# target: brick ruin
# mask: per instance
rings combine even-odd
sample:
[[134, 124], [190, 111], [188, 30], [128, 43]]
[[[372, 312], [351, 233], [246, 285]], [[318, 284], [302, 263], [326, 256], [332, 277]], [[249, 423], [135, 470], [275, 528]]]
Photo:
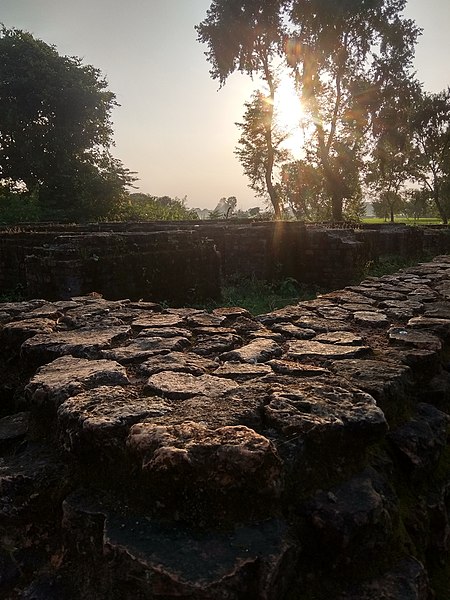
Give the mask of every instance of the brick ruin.
[[446, 255], [388, 276], [367, 280], [255, 318], [239, 307], [205, 311], [192, 308], [168, 308], [154, 302], [104, 299], [95, 294], [51, 301], [42, 299], [0, 304], [2, 377], [0, 384], [0, 596], [7, 599], [78, 600], [168, 599], [219, 600], [447, 600], [450, 596], [450, 449], [448, 437], [450, 416], [450, 258]]
[[450, 230], [445, 227], [370, 226], [348, 229], [319, 226], [308, 226], [298, 222], [193, 222], [113, 223], [79, 226], [61, 225], [23, 226], [19, 229], [0, 231], [0, 287], [3, 291], [19, 289], [26, 298], [66, 299], [95, 291], [110, 299], [165, 301], [176, 307], [210, 299], [220, 299], [221, 282], [238, 277], [253, 277], [269, 281], [293, 278], [301, 283], [312, 284], [328, 289], [335, 289], [359, 281], [367, 263], [383, 256], [414, 258], [426, 255], [433, 256], [450, 251]]

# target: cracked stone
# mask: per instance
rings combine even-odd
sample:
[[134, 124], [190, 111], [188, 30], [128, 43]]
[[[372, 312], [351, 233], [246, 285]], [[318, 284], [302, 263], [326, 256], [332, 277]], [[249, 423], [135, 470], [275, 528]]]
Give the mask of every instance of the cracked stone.
[[125, 439], [131, 426], [146, 419], [161, 417], [171, 412], [172, 407], [160, 398], [148, 397], [140, 398], [134, 390], [118, 387], [102, 386], [81, 393], [74, 397], [68, 399], [59, 406], [57, 414], [61, 442], [66, 450], [87, 458], [90, 461], [103, 459], [112, 453], [123, 452]]
[[366, 311], [361, 312], [355, 312], [353, 316], [355, 322], [361, 325], [364, 325], [372, 327], [378, 327], [387, 325], [389, 323], [386, 315], [382, 313], [378, 312]]
[[189, 373], [166, 371], [162, 371], [150, 376], [145, 387], [148, 391], [173, 399], [184, 399], [200, 395], [204, 395], [212, 397], [219, 396], [234, 389], [238, 388], [238, 384], [229, 380], [205, 374], [206, 375], [195, 376]]
[[155, 354], [159, 354], [182, 350], [190, 345], [189, 339], [183, 337], [141, 337], [133, 340], [126, 345], [110, 350], [101, 351], [101, 356], [108, 359], [114, 360], [120, 363], [127, 364], [135, 362], [139, 362]]
[[282, 348], [275, 342], [269, 339], [255, 339], [255, 340], [246, 345], [232, 351], [221, 354], [220, 358], [224, 361], [236, 361], [250, 363], [254, 363], [265, 362], [282, 354]]
[[227, 362], [216, 369], [213, 375], [228, 378], [238, 381], [243, 381], [263, 376], [272, 373], [271, 367], [266, 364], [252, 364], [236, 362]]
[[354, 358], [363, 354], [370, 352], [369, 346], [352, 346], [335, 343], [323, 343], [313, 340], [311, 341], [293, 341], [288, 343], [288, 349], [287, 356], [292, 359], [299, 360], [309, 358], [332, 359], [341, 359]]
[[109, 349], [111, 345], [117, 342], [122, 341], [128, 337], [131, 331], [128, 326], [115, 326], [117, 327], [86, 328], [62, 332], [55, 332], [51, 334], [40, 334], [28, 339], [22, 344], [21, 349], [22, 355], [33, 362], [42, 364], [50, 361], [59, 356], [70, 355], [80, 358], [99, 358], [101, 350]]
[[164, 355], [155, 355], [139, 365], [138, 372], [145, 375], [151, 375], [161, 371], [184, 372], [194, 375], [199, 375], [204, 374], [217, 368], [219, 363], [209, 359], [198, 356], [196, 354], [176, 352], [172, 352]]
[[442, 342], [438, 337], [430, 333], [416, 330], [394, 327], [389, 330], [388, 333], [389, 341], [394, 343], [413, 346], [420, 349], [430, 350], [438, 353], [442, 348]]
[[95, 387], [104, 386], [121, 386], [128, 385], [129, 381], [124, 367], [116, 362], [107, 360], [90, 360], [68, 356], [63, 356], [40, 368], [25, 388], [25, 396], [29, 403], [35, 406], [50, 405], [56, 407], [68, 398]]

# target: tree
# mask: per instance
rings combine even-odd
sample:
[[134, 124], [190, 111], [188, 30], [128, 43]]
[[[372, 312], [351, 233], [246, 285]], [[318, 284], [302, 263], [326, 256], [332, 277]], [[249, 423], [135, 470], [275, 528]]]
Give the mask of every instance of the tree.
[[444, 192], [448, 190], [450, 178], [450, 88], [436, 94], [423, 93], [419, 99], [412, 120], [412, 134], [414, 147], [416, 152], [415, 161], [415, 177], [432, 196], [443, 223], [447, 225], [449, 214], [448, 195]]
[[[267, 86], [267, 92], [264, 106], [255, 98], [247, 107], [247, 115], [252, 103], [259, 112], [259, 118], [263, 128], [264, 144], [259, 146], [259, 150], [264, 150], [264, 157], [260, 157], [258, 170], [264, 165], [264, 180], [264, 186], [273, 207], [276, 219], [281, 218], [282, 213], [276, 188], [273, 181], [273, 171], [276, 158], [276, 145], [273, 140], [274, 106], [276, 83], [274, 60], [280, 55], [282, 36], [282, 14], [283, 0], [213, 0], [207, 12], [207, 17], [196, 27], [199, 41], [207, 44], [208, 48], [206, 55], [212, 66], [210, 73], [213, 79], [218, 79], [222, 87], [233, 72], [238, 71], [251, 75], [258, 74]], [[248, 147], [250, 157], [256, 157], [256, 151], [245, 144], [238, 150], [240, 158], [245, 159], [245, 148]], [[243, 170], [247, 173], [250, 158], [246, 160]], [[250, 179], [252, 189], [255, 180]]]
[[253, 95], [251, 101], [245, 104], [245, 111], [242, 123], [237, 123], [241, 133], [235, 152], [243, 167], [245, 175], [249, 178], [251, 187], [260, 198], [268, 197], [273, 207], [276, 219], [280, 219], [282, 215], [282, 205], [279, 188], [274, 179], [274, 169], [282, 164], [288, 157], [288, 152], [282, 149], [281, 145], [286, 136], [279, 132], [273, 121], [273, 109], [272, 100], [257, 90]]
[[60, 56], [55, 48], [25, 32], [2, 26], [0, 30], [0, 178], [22, 184], [25, 192], [36, 195], [49, 214], [60, 211], [80, 216], [104, 216], [112, 205], [120, 201], [127, 186], [134, 180], [133, 174], [111, 156], [112, 134], [111, 111], [117, 105], [114, 94], [107, 89], [107, 83], [97, 68], [83, 64], [79, 58]]
[[186, 196], [182, 199], [167, 196], [159, 197], [148, 194], [140, 193], [133, 193], [128, 195], [128, 205], [123, 211], [122, 218], [133, 221], [166, 220], [197, 220], [198, 216], [195, 210], [187, 208], [186, 203]]
[[343, 176], [342, 164], [350, 164], [359, 160], [364, 150], [364, 141], [375, 121], [376, 116], [389, 99], [388, 94], [405, 85], [411, 78], [410, 72], [414, 47], [418, 32], [412, 21], [402, 18], [401, 13], [407, 0], [293, 0], [290, 15], [293, 29], [286, 43], [287, 58], [295, 78], [303, 106], [310, 116], [314, 127], [317, 158], [322, 168], [328, 193], [331, 199], [333, 220], [342, 220], [343, 199], [352, 197], [352, 190]]

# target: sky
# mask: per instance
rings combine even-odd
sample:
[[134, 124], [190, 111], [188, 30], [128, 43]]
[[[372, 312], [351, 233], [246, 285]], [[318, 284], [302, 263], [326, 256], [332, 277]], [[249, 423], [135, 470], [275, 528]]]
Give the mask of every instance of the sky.
[[[25, 30], [57, 48], [59, 54], [82, 57], [84, 63], [93, 65], [102, 71], [121, 106], [113, 110], [115, 148], [112, 153], [140, 178], [136, 183], [138, 190], [156, 196], [187, 197], [188, 207], [214, 208], [221, 197], [236, 196], [239, 208], [245, 209], [262, 204], [249, 187], [234, 151], [240, 133], [234, 123], [242, 120], [244, 105], [257, 85], [247, 75], [233, 74], [222, 89], [209, 75], [210, 66], [204, 56], [205, 48], [197, 41], [194, 26], [205, 18], [211, 0], [20, 0], [0, 0], [0, 22], [7, 26]], [[450, 85], [450, 0], [409, 0], [404, 14], [424, 30], [416, 49], [415, 70], [426, 91], [437, 92]]]

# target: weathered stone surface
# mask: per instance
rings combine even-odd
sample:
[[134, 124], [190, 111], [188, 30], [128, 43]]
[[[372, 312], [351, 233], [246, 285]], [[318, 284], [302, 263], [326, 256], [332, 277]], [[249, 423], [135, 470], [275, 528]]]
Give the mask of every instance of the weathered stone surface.
[[299, 319], [295, 321], [295, 325], [302, 328], [311, 329], [317, 333], [322, 333], [345, 330], [349, 325], [344, 321], [332, 319], [329, 320], [315, 316], [310, 314]]
[[429, 600], [430, 589], [427, 574], [422, 564], [417, 560], [411, 557], [407, 557], [382, 576], [341, 595], [338, 600]]
[[139, 373], [146, 375], [151, 375], [163, 371], [181, 372], [190, 373], [193, 375], [201, 375], [218, 368], [219, 363], [192, 353], [173, 352], [163, 355], [157, 355], [150, 358], [141, 363], [138, 368]]
[[317, 333], [312, 329], [305, 328], [303, 327], [299, 327], [291, 323], [281, 323], [283, 322], [272, 325], [272, 331], [279, 333], [288, 338], [303, 339], [310, 339], [314, 337]]
[[299, 380], [295, 385], [287, 386], [281, 386], [273, 391], [270, 401], [264, 409], [265, 416], [269, 423], [285, 435], [297, 434], [305, 438], [322, 439], [323, 444], [328, 436], [336, 441], [340, 437], [347, 436], [349, 441], [362, 440], [366, 443], [378, 438], [386, 432], [386, 423], [383, 413], [377, 406], [372, 396], [355, 388], [349, 388], [341, 387], [338, 381], [317, 378], [313, 380]]
[[297, 341], [289, 342], [287, 356], [292, 359], [296, 359], [303, 360], [307, 358], [332, 359], [340, 359], [353, 358], [369, 352], [370, 348], [367, 346], [353, 346], [334, 343], [324, 343], [313, 340], [311, 341]]
[[158, 418], [171, 412], [172, 407], [159, 398], [149, 397], [140, 398], [133, 390], [119, 387], [101, 386], [68, 399], [59, 406], [57, 413], [59, 433], [61, 441], [65, 449], [85, 458], [91, 462], [100, 461], [111, 455], [124, 450], [124, 441], [131, 426], [136, 423], [148, 418]]
[[[64, 522], [66, 530], [75, 534], [78, 546], [88, 549], [91, 544], [89, 534], [96, 534], [100, 526], [104, 532], [98, 541], [102, 552], [107, 556], [112, 574], [119, 574], [120, 579], [132, 570], [144, 597], [180, 597], [217, 600], [255, 597], [270, 600], [284, 597], [289, 587], [285, 577], [286, 571], [292, 567], [296, 553], [293, 548], [286, 523], [278, 518], [238, 526], [227, 531], [201, 531], [184, 526], [174, 527], [134, 514], [120, 505], [110, 507], [98, 501], [94, 501], [78, 490], [64, 501]], [[80, 581], [82, 587], [86, 581]]]
[[329, 374], [329, 370], [326, 368], [304, 363], [300, 363], [296, 361], [280, 360], [275, 359], [267, 362], [266, 364], [272, 368], [274, 372], [294, 377], [301, 376], [316, 376]]
[[188, 339], [192, 339], [193, 333], [189, 329], [176, 327], [169, 327], [161, 328], [154, 327], [150, 328], [142, 329], [138, 334], [137, 338], [150, 337], [160, 337], [164, 338], [177, 337], [183, 337]]
[[113, 343], [126, 339], [130, 333], [130, 328], [127, 326], [117, 326], [119, 327], [97, 328], [85, 328], [72, 331], [60, 332], [55, 332], [51, 334], [40, 334], [28, 339], [22, 344], [21, 349], [22, 355], [26, 358], [36, 363], [43, 363], [48, 362], [59, 356], [70, 355], [80, 358], [100, 358], [100, 354], [101, 350], [109, 349]]
[[12, 523], [18, 518], [24, 519], [25, 523], [33, 520], [37, 512], [43, 510], [58, 510], [60, 503], [67, 492], [69, 471], [68, 465], [64, 463], [56, 451], [40, 444], [29, 444], [23, 452], [16, 453], [11, 456], [0, 457], [0, 521], [5, 525]]
[[252, 364], [236, 362], [226, 362], [214, 371], [215, 376], [228, 378], [237, 381], [243, 381], [260, 377], [272, 373], [271, 367], [266, 364]]
[[353, 315], [354, 320], [357, 324], [362, 325], [373, 327], [380, 327], [385, 326], [389, 323], [386, 315], [379, 312], [367, 311], [361, 312], [355, 312]]
[[211, 314], [220, 318], [224, 317], [229, 320], [233, 320], [239, 317], [247, 317], [251, 318], [251, 314], [248, 310], [241, 307], [221, 307], [213, 310]]
[[255, 339], [255, 340], [244, 346], [232, 351], [221, 354], [220, 358], [224, 361], [236, 361], [250, 363], [254, 363], [265, 362], [282, 354], [282, 349], [278, 344], [271, 340], [267, 339]]
[[161, 371], [150, 376], [145, 387], [152, 393], [173, 399], [184, 399], [195, 396], [204, 395], [213, 397], [221, 395], [238, 387], [237, 383], [221, 378], [205, 374], [206, 375], [195, 376], [189, 373], [166, 371]]
[[327, 294], [323, 297], [327, 299], [331, 299], [341, 304], [355, 304], [372, 305], [376, 304], [376, 300], [369, 298], [363, 294], [352, 291], [347, 288], [346, 289], [340, 290], [333, 292]]
[[0, 333], [0, 338], [4, 345], [17, 347], [26, 340], [38, 334], [49, 334], [56, 329], [56, 324], [54, 320], [46, 318], [35, 318], [31, 319], [25, 319], [5, 324]]
[[28, 432], [29, 428], [30, 414], [27, 412], [22, 412], [4, 417], [0, 419], [0, 452], [8, 448], [14, 444], [24, 439]]
[[346, 310], [341, 307], [331, 306], [322, 307], [317, 309], [317, 313], [322, 317], [327, 319], [338, 320], [346, 320], [350, 318], [350, 313]]
[[333, 362], [330, 368], [339, 376], [347, 379], [374, 397], [385, 412], [398, 412], [398, 406], [408, 405], [407, 399], [411, 396], [413, 388], [413, 378], [411, 369], [407, 366], [375, 360], [357, 360], [352, 360]]
[[132, 324], [133, 329], [139, 330], [149, 328], [174, 327], [181, 327], [186, 324], [185, 319], [177, 315], [171, 314], [161, 313], [151, 314], [151, 313], [147, 316], [143, 316], [133, 321]]
[[449, 415], [428, 404], [422, 403], [417, 406], [417, 412], [413, 418], [396, 430], [389, 433], [388, 437], [397, 450], [404, 457], [411, 468], [415, 470], [432, 470], [437, 464], [443, 450], [447, 443], [448, 433], [448, 428], [450, 421]]
[[160, 354], [182, 350], [190, 345], [189, 339], [182, 337], [139, 337], [124, 346], [110, 350], [104, 350], [100, 353], [102, 357], [116, 361], [123, 364], [127, 364], [141, 361], [155, 354]]
[[450, 302], [435, 302], [431, 305], [425, 305], [423, 313], [424, 317], [431, 318], [450, 319]]
[[325, 343], [343, 345], [362, 346], [364, 342], [363, 338], [359, 335], [352, 333], [348, 331], [335, 331], [337, 332], [326, 333], [317, 335], [314, 341]]
[[192, 351], [197, 354], [205, 356], [212, 355], [227, 351], [242, 343], [242, 337], [229, 333], [228, 334], [218, 335], [199, 335], [192, 347]]
[[215, 518], [225, 518], [233, 511], [237, 493], [242, 504], [239, 508], [246, 514], [258, 514], [256, 498], [260, 497], [275, 498], [280, 495], [283, 483], [282, 463], [273, 445], [267, 438], [244, 426], [232, 426], [210, 429], [198, 423], [188, 422], [178, 425], [157, 425], [150, 423], [138, 423], [131, 428], [127, 443], [140, 465], [153, 492], [165, 502], [173, 502], [173, 484], [188, 498], [195, 499], [196, 505], [191, 502], [179, 507], [180, 512], [195, 512], [198, 519], [202, 508], [207, 512], [214, 506]]
[[[329, 568], [346, 570], [358, 568], [364, 569], [368, 562], [377, 558], [376, 554], [381, 551], [391, 537], [398, 518], [395, 495], [385, 480], [373, 469], [367, 469], [345, 483], [328, 491], [319, 491], [300, 508], [307, 524], [309, 539], [309, 551], [316, 553], [326, 560]], [[367, 535], [369, 528], [371, 533]]]
[[450, 319], [429, 318], [422, 316], [417, 316], [419, 317], [414, 317], [408, 321], [407, 326], [416, 329], [425, 329], [438, 335], [446, 337], [450, 336]]
[[442, 349], [442, 342], [438, 337], [432, 334], [420, 331], [396, 327], [390, 329], [388, 332], [389, 341], [394, 343], [413, 346], [417, 348], [438, 352]]
[[45, 406], [57, 407], [68, 398], [90, 389], [101, 386], [127, 386], [129, 382], [125, 369], [116, 362], [107, 360], [92, 360], [63, 356], [40, 368], [25, 388], [25, 396], [31, 404], [38, 407]]
[[225, 316], [221, 316], [209, 314], [205, 312], [206, 313], [198, 313], [191, 316], [187, 319], [189, 326], [196, 328], [201, 327], [218, 327], [222, 325], [225, 320]]

